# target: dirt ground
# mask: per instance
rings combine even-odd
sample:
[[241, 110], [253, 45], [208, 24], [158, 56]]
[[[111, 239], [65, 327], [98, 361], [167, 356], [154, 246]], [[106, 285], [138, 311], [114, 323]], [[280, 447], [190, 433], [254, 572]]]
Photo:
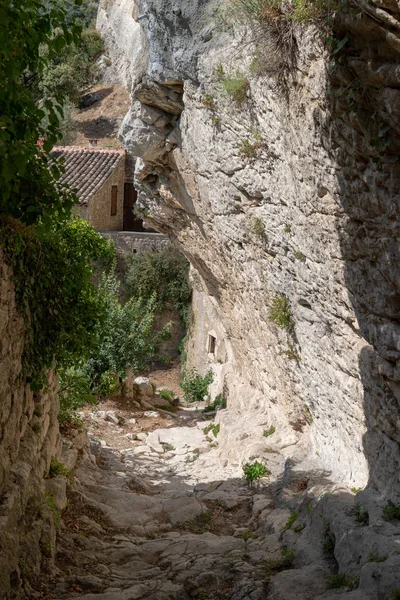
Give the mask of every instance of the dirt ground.
[[[174, 427], [181, 423], [182, 419], [178, 413], [180, 409], [176, 409], [176, 413], [166, 414], [158, 411], [159, 417], [145, 417], [143, 409], [135, 408], [130, 399], [123, 396], [116, 396], [108, 398], [94, 406], [90, 405], [84, 408], [82, 412], [89, 432], [93, 434], [96, 438], [102, 440], [109, 446], [120, 450], [129, 448], [134, 445], [134, 441], [124, 436], [128, 434], [136, 434], [165, 428]], [[173, 391], [178, 398], [182, 399], [182, 391], [179, 386], [180, 364], [178, 360], [167, 366], [150, 370], [142, 375], [147, 377], [156, 385], [157, 389], [163, 387]], [[92, 419], [91, 414], [98, 411], [115, 411], [120, 419], [120, 423], [118, 427], [103, 419]], [[136, 423], [129, 423], [130, 419], [135, 419]]]
[[87, 146], [90, 139], [98, 139], [98, 147], [122, 147], [117, 136], [120, 125], [130, 106], [130, 102], [128, 90], [121, 85], [99, 84], [90, 89], [85, 93], [92, 93], [96, 92], [101, 96], [100, 100], [90, 107], [76, 111], [73, 115], [73, 119], [76, 126], [76, 135], [72, 145], [83, 146]]

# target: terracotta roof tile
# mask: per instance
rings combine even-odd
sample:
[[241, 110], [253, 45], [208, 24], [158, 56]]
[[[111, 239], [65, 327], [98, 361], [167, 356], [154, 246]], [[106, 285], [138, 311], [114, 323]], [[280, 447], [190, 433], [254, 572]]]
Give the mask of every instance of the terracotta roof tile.
[[61, 175], [60, 181], [68, 184], [71, 188], [75, 190], [81, 202], [89, 200], [102, 186], [105, 182], [112, 174], [123, 159], [125, 153], [124, 149], [86, 148], [75, 146], [66, 146], [64, 147], [54, 147], [51, 153], [57, 160], [62, 159], [62, 165], [65, 169], [65, 173]]

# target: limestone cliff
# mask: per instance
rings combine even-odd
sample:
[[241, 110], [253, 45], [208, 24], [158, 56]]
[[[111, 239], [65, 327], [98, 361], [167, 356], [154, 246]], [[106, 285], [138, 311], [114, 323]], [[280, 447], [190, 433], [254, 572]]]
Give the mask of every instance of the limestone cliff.
[[[271, 424], [276, 426], [275, 443], [289, 466], [290, 458], [302, 463], [303, 470], [325, 469], [335, 481], [359, 487], [369, 484], [394, 499], [399, 492], [399, 440], [400, 364], [398, 255], [399, 105], [399, 6], [388, 0], [343, 13], [336, 21], [336, 35], [344, 47], [331, 58], [317, 27], [296, 25], [294, 29], [295, 65], [285, 87], [272, 74], [252, 74], [252, 47], [239, 31], [217, 29], [212, 4], [199, 0], [181, 2], [179, 8], [167, 0], [128, 0], [113, 3], [103, 0], [99, 17], [104, 32], [124, 10], [124, 28], [135, 33], [125, 59], [132, 83], [132, 105], [120, 132], [126, 147], [139, 158], [136, 175], [141, 205], [152, 225], [175, 241], [192, 263], [195, 285], [194, 318], [188, 358], [204, 372], [211, 364], [216, 374], [214, 393], [224, 390], [228, 398], [228, 411], [221, 411], [220, 449], [233, 472], [239, 472], [241, 463], [261, 447], [263, 430]], [[221, 73], [249, 80], [244, 102], [236, 102], [223, 89]], [[282, 301], [292, 322], [285, 332], [271, 321], [271, 309]], [[207, 353], [208, 335], [216, 338], [215, 353]]]

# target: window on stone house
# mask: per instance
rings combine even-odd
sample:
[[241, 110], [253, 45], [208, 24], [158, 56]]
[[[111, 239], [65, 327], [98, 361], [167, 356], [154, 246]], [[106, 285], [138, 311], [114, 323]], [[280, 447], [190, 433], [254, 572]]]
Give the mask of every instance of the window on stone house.
[[118, 186], [114, 185], [113, 184], [111, 191], [111, 216], [113, 216], [117, 215], [117, 210], [118, 190]]
[[215, 354], [216, 346], [216, 337], [210, 334], [209, 333], [208, 340], [208, 353], [211, 354]]

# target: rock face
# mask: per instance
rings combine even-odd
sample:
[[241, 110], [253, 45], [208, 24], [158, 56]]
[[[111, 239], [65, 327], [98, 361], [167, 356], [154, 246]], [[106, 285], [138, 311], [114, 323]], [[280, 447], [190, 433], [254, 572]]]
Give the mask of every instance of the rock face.
[[[395, 500], [399, 492], [399, 430], [400, 374], [398, 246], [398, 108], [398, 8], [386, 1], [367, 9], [375, 15], [345, 13], [336, 23], [338, 39], [347, 39], [340, 60], [330, 60], [317, 31], [310, 26], [294, 26], [296, 70], [283, 86], [267, 73], [254, 75], [251, 47], [233, 29], [223, 32], [216, 27], [211, 3], [182, 1], [178, 10], [166, 0], [144, 0], [122, 4], [138, 16], [140, 27], [134, 33], [139, 55], [129, 54], [133, 104], [120, 132], [127, 148], [139, 158], [135, 180], [148, 221], [176, 242], [192, 263], [195, 286], [194, 323], [188, 349], [189, 361], [205, 372], [211, 364], [215, 372], [214, 393], [225, 391], [229, 409], [221, 413], [220, 449], [231, 463], [240, 465], [245, 447], [264, 429], [274, 423], [286, 457], [325, 469], [339, 482], [360, 487], [369, 483]], [[242, 80], [243, 102], [238, 102], [223, 89], [224, 77]], [[107, 8], [109, 16], [123, 9], [118, 2]]]
[[[0, 259], [0, 472], [0, 587], [2, 598], [31, 598], [29, 583], [41, 570], [45, 572], [50, 568], [55, 548], [55, 523], [58, 509], [62, 508], [65, 486], [65, 478], [47, 480], [45, 485], [44, 477], [48, 474], [51, 458], [62, 452], [57, 417], [58, 408], [57, 381], [52, 375], [49, 379], [49, 390], [45, 393], [33, 393], [20, 376], [25, 333], [24, 321], [16, 309], [11, 273], [1, 254]], [[64, 483], [64, 492], [60, 489]]]

